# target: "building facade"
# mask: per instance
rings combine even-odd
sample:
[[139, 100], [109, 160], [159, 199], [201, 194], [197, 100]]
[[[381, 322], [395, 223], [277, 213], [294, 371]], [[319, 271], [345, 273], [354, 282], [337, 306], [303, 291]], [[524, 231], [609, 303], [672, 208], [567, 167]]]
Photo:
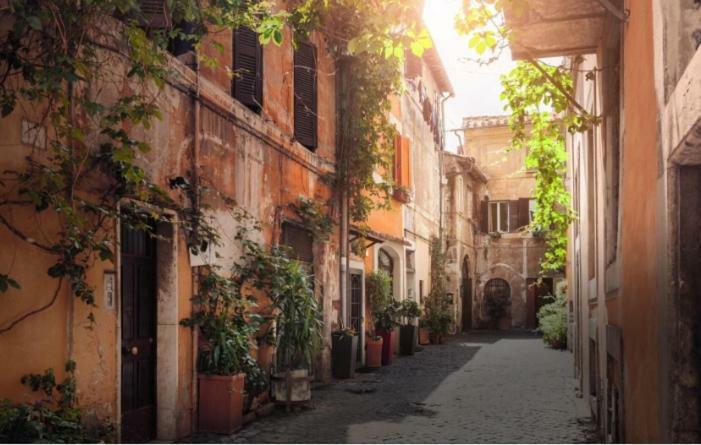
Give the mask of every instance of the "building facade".
[[[460, 208], [467, 209], [468, 220], [461, 219], [462, 233], [460, 243], [465, 246], [474, 246], [474, 251], [463, 250], [449, 251], [454, 270], [474, 269], [474, 274], [462, 292], [473, 293], [472, 312], [472, 327], [479, 328], [520, 329], [534, 329], [537, 324], [536, 314], [545, 296], [552, 295], [555, 283], [562, 279], [562, 274], [542, 274], [540, 263], [545, 250], [545, 241], [529, 228], [534, 207], [535, 172], [525, 169], [525, 151], [513, 151], [509, 149], [511, 137], [507, 116], [481, 116], [463, 118], [463, 153], [467, 155], [473, 172], [470, 180], [457, 179], [450, 189], [455, 191], [455, 211], [458, 215]], [[501, 300], [504, 307], [497, 321], [493, 319], [499, 311], [490, 312], [490, 306], [494, 300]], [[469, 319], [461, 308], [461, 320]], [[464, 297], [460, 306], [467, 308]], [[466, 329], [467, 325], [463, 320], [461, 328]]]
[[571, 335], [579, 394], [597, 421], [602, 439], [608, 442], [696, 442], [701, 440], [701, 417], [699, 341], [699, 317], [698, 244], [694, 240], [699, 229], [698, 159], [701, 152], [701, 59], [700, 42], [701, 11], [696, 1], [632, 0], [605, 1], [570, 0], [566, 9], [556, 1], [531, 2], [533, 13], [513, 22], [521, 35], [511, 45], [516, 57], [567, 56], [575, 80], [574, 99], [602, 121], [586, 132], [567, 136], [567, 147], [570, 157], [568, 180], [579, 219], [571, 226], [567, 271], [571, 316]]
[[[223, 201], [208, 197], [213, 224], [222, 234], [222, 244], [200, 256], [190, 254], [186, 238], [172, 209], [142, 206], [149, 211], [172, 215], [173, 224], [163, 223], [156, 228], [162, 237], [156, 241], [126, 227], [113, 227], [112, 248], [116, 250], [115, 262], [97, 260], [87, 271], [87, 281], [95, 290], [95, 308], [78, 302], [69, 286], [45, 275], [56, 258], [16, 237], [5, 224], [0, 230], [0, 270], [7, 271], [22, 285], [3, 294], [4, 308], [0, 317], [0, 327], [4, 328], [47, 302], [55, 291], [55, 302], [0, 335], [0, 351], [4, 363], [0, 375], [0, 395], [21, 402], [35, 397], [20, 383], [21, 376], [53, 368], [59, 381], [68, 359], [76, 361], [77, 398], [88, 417], [120, 425], [121, 440], [174, 440], [196, 431], [197, 403], [197, 332], [179, 322], [191, 314], [200, 265], [217, 265], [227, 272], [240, 255], [234, 236], [239, 223]], [[322, 307], [325, 327], [323, 348], [315, 377], [328, 380], [330, 373], [330, 329], [338, 314], [339, 274], [336, 235], [327, 242], [316, 242], [293, 209], [300, 196], [322, 201], [332, 198], [332, 191], [322, 177], [334, 172], [336, 131], [334, 63], [320, 34], [314, 33], [306, 43], [293, 48], [291, 30], [285, 30], [284, 44], [261, 47], [253, 31], [226, 29], [206, 36], [222, 45], [222, 51], [207, 55], [221, 59], [218, 68], [198, 68], [192, 51], [167, 57], [174, 74], [155, 99], [164, 116], [148, 130], [134, 130], [154, 147], [138, 161], [156, 183], [177, 201], [181, 197], [168, 185], [196, 175], [201, 185], [235, 200], [241, 208], [263, 223], [257, 240], [267, 245], [288, 244], [313, 269], [316, 293]], [[0, 155], [0, 169], [23, 169], [26, 155], [47, 147], [40, 116], [30, 107], [19, 107], [1, 121], [6, 146]], [[56, 226], [51, 218], [21, 206], [2, 205], [0, 213], [6, 222], [38, 242], [47, 242]], [[254, 66], [233, 79], [226, 72], [245, 63]], [[131, 86], [126, 78], [122, 84], [108, 85], [113, 95]], [[4, 199], [12, 199], [13, 188], [5, 182]], [[126, 68], [117, 62], [109, 66], [112, 74]], [[304, 113], [296, 102], [304, 100]]]

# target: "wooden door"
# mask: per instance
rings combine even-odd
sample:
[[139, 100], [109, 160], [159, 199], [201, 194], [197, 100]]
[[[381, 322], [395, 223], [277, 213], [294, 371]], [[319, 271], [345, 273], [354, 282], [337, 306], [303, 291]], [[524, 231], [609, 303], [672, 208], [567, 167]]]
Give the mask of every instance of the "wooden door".
[[121, 400], [122, 422], [122, 442], [147, 442], [156, 438], [156, 389], [155, 384], [156, 362], [156, 242], [145, 232], [123, 228], [121, 244], [121, 361]]
[[[361, 335], [363, 328], [362, 305], [362, 274], [351, 273], [351, 284], [350, 288], [351, 292], [351, 296], [350, 303], [351, 307], [350, 314], [350, 325], [357, 333], [359, 340], [363, 337]], [[357, 354], [358, 360], [357, 366], [361, 366], [362, 348], [361, 341], [358, 341], [358, 350]]]
[[472, 329], [472, 288], [471, 279], [463, 279], [461, 287], [462, 311], [462, 329], [464, 333]]

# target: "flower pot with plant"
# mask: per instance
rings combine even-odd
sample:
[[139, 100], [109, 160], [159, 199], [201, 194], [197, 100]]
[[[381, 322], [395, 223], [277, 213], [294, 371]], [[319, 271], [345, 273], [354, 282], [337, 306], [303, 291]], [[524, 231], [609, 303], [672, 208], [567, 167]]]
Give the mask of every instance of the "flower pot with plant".
[[419, 322], [419, 344], [422, 345], [426, 345], [430, 344], [429, 334], [430, 334], [427, 321], [425, 318], [421, 318]]
[[341, 379], [349, 378], [353, 377], [356, 368], [358, 343], [358, 337], [355, 331], [351, 328], [342, 328], [332, 333], [332, 373], [333, 377]]
[[373, 333], [368, 332], [366, 336], [366, 367], [371, 368], [378, 368], [382, 366], [382, 361], [383, 339], [382, 337]]
[[183, 325], [198, 328], [201, 335], [201, 341], [198, 353], [198, 423], [200, 431], [229, 434], [239, 429], [242, 424], [245, 385], [247, 372], [255, 362], [250, 353], [251, 338], [257, 329], [259, 319], [249, 310], [254, 304], [254, 299], [241, 295], [239, 283], [234, 279], [219, 275], [216, 270], [212, 269], [200, 278], [200, 291], [193, 299], [196, 309], [190, 317], [181, 321]]
[[380, 270], [370, 273], [366, 278], [366, 294], [369, 300], [372, 312], [376, 334], [382, 338], [382, 364], [387, 365], [391, 364], [394, 354], [395, 336], [395, 327], [397, 326], [398, 306], [393, 300], [391, 293], [391, 279], [386, 272]]
[[405, 355], [412, 355], [415, 353], [418, 337], [418, 328], [415, 321], [422, 315], [422, 311], [417, 302], [412, 300], [404, 300], [400, 305], [399, 314], [405, 321], [400, 327], [400, 354]]
[[310, 401], [311, 397], [311, 381], [310, 370], [321, 344], [323, 323], [321, 312], [313, 292], [308, 273], [298, 261], [279, 254], [275, 259], [275, 275], [271, 278], [270, 295], [277, 312], [276, 321], [276, 342], [277, 346], [276, 357], [276, 372], [273, 376], [272, 382], [273, 396], [278, 403], [286, 403], [289, 411], [290, 403]]

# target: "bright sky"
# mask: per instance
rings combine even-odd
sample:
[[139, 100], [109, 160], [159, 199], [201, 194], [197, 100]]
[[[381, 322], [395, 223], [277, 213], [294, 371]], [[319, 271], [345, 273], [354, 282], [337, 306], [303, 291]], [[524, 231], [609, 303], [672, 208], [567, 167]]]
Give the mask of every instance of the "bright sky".
[[499, 95], [501, 91], [499, 76], [514, 67], [509, 51], [505, 51], [500, 59], [486, 66], [465, 60], [466, 56], [476, 58], [476, 54], [468, 49], [467, 38], [457, 34], [454, 28], [454, 18], [462, 5], [462, 0], [425, 0], [424, 20], [432, 36], [454, 88], [456, 96], [446, 102], [446, 113], [447, 145], [449, 150], [454, 150], [458, 145], [458, 139], [449, 130], [461, 127], [463, 117], [479, 115], [496, 115], [505, 114]]

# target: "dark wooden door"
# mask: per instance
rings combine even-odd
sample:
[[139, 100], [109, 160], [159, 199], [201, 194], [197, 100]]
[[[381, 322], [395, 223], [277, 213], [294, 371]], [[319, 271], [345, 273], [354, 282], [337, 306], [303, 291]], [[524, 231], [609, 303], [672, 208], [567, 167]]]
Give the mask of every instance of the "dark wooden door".
[[[350, 311], [350, 326], [357, 332], [359, 339], [363, 328], [362, 324], [363, 320], [362, 313], [362, 275], [353, 273], [351, 275], [351, 283], [350, 290], [351, 288]], [[362, 346], [361, 341], [358, 341], [358, 354], [357, 352], [358, 361], [357, 366], [361, 365], [360, 361], [362, 356]]]
[[462, 309], [462, 324], [464, 332], [471, 330], [472, 326], [472, 286], [471, 279], [463, 279], [461, 287]]
[[155, 240], [145, 232], [124, 228], [122, 232], [121, 249], [121, 333], [121, 399], [122, 421], [122, 442], [147, 442], [155, 439], [156, 427], [156, 390], [155, 383], [156, 361], [156, 249]]

